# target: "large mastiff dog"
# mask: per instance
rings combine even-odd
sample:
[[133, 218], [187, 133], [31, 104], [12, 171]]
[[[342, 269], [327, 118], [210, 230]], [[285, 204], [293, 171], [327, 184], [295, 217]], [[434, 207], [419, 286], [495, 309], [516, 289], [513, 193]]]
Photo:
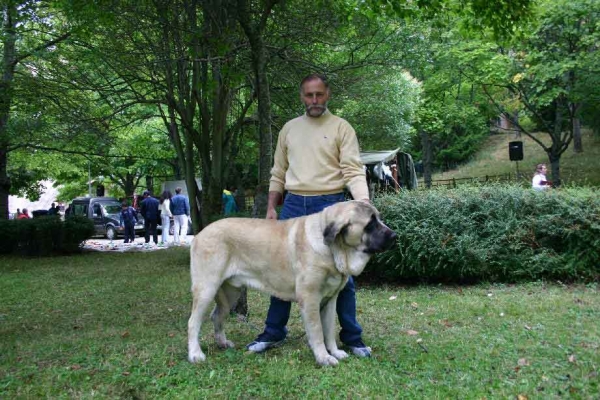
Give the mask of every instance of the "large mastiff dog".
[[188, 357], [190, 362], [205, 361], [205, 356], [200, 347], [199, 336], [202, 321], [212, 301], [217, 301], [212, 314], [216, 344], [221, 348], [234, 347], [233, 343], [227, 339], [223, 330], [223, 323], [232, 306], [238, 299], [241, 287], [245, 285], [268, 293], [281, 299], [298, 302], [310, 346], [319, 365], [338, 365], [338, 360], [347, 357], [347, 353], [338, 349], [336, 342], [335, 325], [336, 299], [339, 292], [345, 285], [350, 275], [356, 276], [361, 273], [372, 254], [383, 251], [393, 244], [397, 235], [383, 224], [376, 209], [370, 204], [360, 201], [350, 201], [333, 205], [316, 214], [284, 221], [234, 218], [220, 220], [208, 226], [194, 238], [191, 247], [191, 274], [193, 301], [192, 311], [188, 324]]

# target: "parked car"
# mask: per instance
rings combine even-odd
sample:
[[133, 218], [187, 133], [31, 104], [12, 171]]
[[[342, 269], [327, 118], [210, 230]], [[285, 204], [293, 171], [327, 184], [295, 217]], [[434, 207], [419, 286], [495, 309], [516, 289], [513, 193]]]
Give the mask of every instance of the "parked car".
[[[75, 199], [70, 203], [66, 217], [73, 216], [82, 216], [87, 217], [93, 220], [96, 234], [100, 236], [104, 236], [109, 239], [115, 239], [118, 235], [122, 235], [123, 231], [119, 229], [120, 219], [121, 204], [116, 198], [110, 197], [80, 197]], [[138, 222], [135, 226], [135, 230], [136, 234], [142, 234], [144, 231], [144, 221], [142, 216], [138, 214]]]
[[32, 211], [32, 214], [34, 218], [36, 217], [45, 216], [49, 215], [49, 211], [45, 209], [39, 209], [41, 210], [36, 210]]

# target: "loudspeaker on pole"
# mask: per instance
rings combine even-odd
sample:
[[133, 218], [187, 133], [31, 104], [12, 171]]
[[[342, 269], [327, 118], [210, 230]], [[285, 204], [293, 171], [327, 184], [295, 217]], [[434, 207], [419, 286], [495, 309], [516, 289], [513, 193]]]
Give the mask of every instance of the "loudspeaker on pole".
[[523, 142], [521, 141], [513, 141], [509, 142], [509, 157], [511, 161], [519, 161], [523, 160]]

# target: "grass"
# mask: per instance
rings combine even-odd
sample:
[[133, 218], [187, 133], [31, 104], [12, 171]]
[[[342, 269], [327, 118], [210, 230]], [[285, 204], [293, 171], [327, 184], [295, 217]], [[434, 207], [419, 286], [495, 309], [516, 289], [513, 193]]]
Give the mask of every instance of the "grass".
[[[539, 145], [526, 135], [517, 138], [511, 133], [491, 135], [482, 148], [471, 161], [454, 170], [434, 174], [432, 180], [442, 180], [456, 178], [492, 176], [516, 173], [517, 163], [509, 160], [508, 142], [518, 140], [523, 140], [524, 160], [518, 162], [519, 171], [527, 182], [532, 178], [536, 164], [543, 163], [550, 164], [547, 155]], [[593, 135], [591, 131], [584, 130], [582, 134], [583, 147], [584, 151], [580, 153], [574, 153], [572, 143], [561, 158], [560, 166], [561, 172], [561, 180], [567, 185], [588, 186], [600, 186], [600, 137]], [[547, 145], [551, 144], [546, 134], [539, 134], [535, 136]]]
[[301, 322], [296, 305], [291, 316], [289, 339], [286, 344], [263, 355], [246, 354], [242, 346], [252, 340], [262, 327], [269, 298], [251, 290], [249, 324], [229, 317], [227, 328], [229, 338], [238, 344], [238, 349], [217, 350], [208, 323], [202, 328], [207, 362], [193, 366], [186, 361], [186, 331], [190, 308], [188, 254], [183, 248], [147, 253], [90, 253], [68, 257], [31, 259], [0, 257], [0, 398], [209, 398], [504, 398], [522, 395], [528, 398], [598, 398], [600, 394], [598, 371], [600, 364], [600, 298], [597, 285], [578, 286], [538, 283], [510, 286], [488, 284], [465, 287], [428, 286], [375, 288], [358, 286], [358, 317], [365, 330], [363, 339], [374, 349], [372, 359], [348, 358], [336, 368], [319, 368], [305, 343]]

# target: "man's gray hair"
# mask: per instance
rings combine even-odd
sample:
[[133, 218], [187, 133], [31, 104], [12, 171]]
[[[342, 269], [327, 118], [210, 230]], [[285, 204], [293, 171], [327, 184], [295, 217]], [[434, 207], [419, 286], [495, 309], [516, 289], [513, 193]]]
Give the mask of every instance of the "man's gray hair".
[[321, 80], [324, 84], [326, 89], [330, 90], [328, 78], [323, 74], [313, 73], [304, 77], [301, 81], [299, 86], [300, 92], [301, 94], [303, 91], [303, 87], [305, 83], [310, 81], [317, 80]]

